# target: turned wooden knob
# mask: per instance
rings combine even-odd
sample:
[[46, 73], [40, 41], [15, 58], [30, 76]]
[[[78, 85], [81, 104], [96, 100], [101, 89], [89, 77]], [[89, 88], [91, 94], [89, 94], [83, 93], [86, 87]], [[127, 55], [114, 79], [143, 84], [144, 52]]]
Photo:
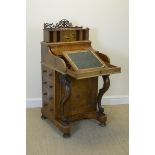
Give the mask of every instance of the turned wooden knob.
[[50, 84], [49, 88], [53, 88], [52, 84], [51, 86]]
[[47, 81], [46, 81], [44, 82], [43, 83], [43, 84], [47, 84]]
[[43, 93], [43, 95], [47, 95], [47, 93]]
[[50, 97], [49, 100], [52, 100], [53, 98], [54, 97]]
[[43, 70], [44, 73], [48, 71], [47, 70]]
[[50, 73], [49, 76], [52, 76], [52, 73]]

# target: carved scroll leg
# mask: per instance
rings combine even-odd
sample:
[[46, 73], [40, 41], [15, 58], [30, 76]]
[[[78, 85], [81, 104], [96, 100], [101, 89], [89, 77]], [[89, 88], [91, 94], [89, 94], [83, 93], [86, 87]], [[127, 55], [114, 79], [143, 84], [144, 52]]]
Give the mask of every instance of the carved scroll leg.
[[98, 115], [97, 120], [102, 123], [100, 124], [103, 125], [103, 124], [106, 125], [106, 122], [107, 118], [105, 114], [104, 113], [104, 109], [101, 105], [101, 101], [102, 97], [109, 88], [110, 84], [110, 82], [109, 75], [106, 75], [102, 76], [104, 84], [103, 82], [103, 88], [100, 89], [97, 97], [98, 112]]
[[70, 85], [70, 81], [68, 77], [67, 76], [67, 75], [60, 74], [59, 79], [60, 77], [60, 81], [64, 89], [64, 95], [61, 100], [60, 102], [61, 110], [61, 120], [63, 125], [69, 125], [69, 123], [67, 119], [64, 114], [64, 107], [66, 102], [70, 95], [71, 89]]

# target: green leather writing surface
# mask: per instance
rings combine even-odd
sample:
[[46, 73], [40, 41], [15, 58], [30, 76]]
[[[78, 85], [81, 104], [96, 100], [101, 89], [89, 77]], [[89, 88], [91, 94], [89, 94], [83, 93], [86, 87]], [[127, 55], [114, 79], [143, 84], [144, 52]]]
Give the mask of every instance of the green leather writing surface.
[[89, 68], [102, 67], [103, 65], [92, 52], [88, 50], [89, 51], [84, 51], [80, 52], [80, 51], [78, 52], [68, 53], [68, 56], [77, 67], [79, 69], [85, 69]]

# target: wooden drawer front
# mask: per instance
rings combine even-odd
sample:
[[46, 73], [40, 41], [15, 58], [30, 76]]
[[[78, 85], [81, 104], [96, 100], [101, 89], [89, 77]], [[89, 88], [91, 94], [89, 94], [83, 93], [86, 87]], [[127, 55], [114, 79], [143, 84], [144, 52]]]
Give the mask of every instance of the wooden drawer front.
[[46, 80], [46, 78], [48, 74], [48, 69], [42, 65], [42, 82], [45, 82]]
[[61, 41], [63, 42], [67, 42], [76, 41], [76, 31], [74, 30], [70, 30], [66, 31], [61, 31]]
[[54, 99], [54, 93], [55, 95], [54, 90], [54, 88], [52, 87], [50, 88], [48, 88], [48, 98], [49, 102], [53, 101]]
[[44, 100], [45, 103], [48, 104], [52, 102], [53, 102], [55, 93], [54, 86], [51, 81], [47, 81], [46, 83], [42, 85], [42, 92]]
[[55, 90], [54, 85], [54, 78], [55, 74], [54, 70], [52, 70], [47, 67], [43, 65], [42, 66], [42, 94], [43, 106], [46, 106], [50, 104], [54, 103], [54, 96], [55, 92], [53, 91]]
[[47, 106], [48, 104], [48, 99], [47, 92], [43, 91], [45, 92], [42, 92], [42, 102], [43, 106]]
[[42, 87], [47, 89], [47, 92], [49, 88], [49, 90], [53, 88], [54, 88], [54, 81], [45, 79], [42, 83]]
[[53, 81], [54, 79], [54, 72], [55, 74], [54, 70], [48, 69], [48, 73], [47, 78], [48, 80]]
[[42, 81], [47, 81], [48, 80], [53, 81], [54, 79], [55, 71], [50, 69], [47, 67], [42, 65]]
[[45, 105], [53, 103], [54, 99], [54, 91], [52, 90], [47, 92], [46, 89], [43, 88], [42, 98], [43, 100], [43, 105]]

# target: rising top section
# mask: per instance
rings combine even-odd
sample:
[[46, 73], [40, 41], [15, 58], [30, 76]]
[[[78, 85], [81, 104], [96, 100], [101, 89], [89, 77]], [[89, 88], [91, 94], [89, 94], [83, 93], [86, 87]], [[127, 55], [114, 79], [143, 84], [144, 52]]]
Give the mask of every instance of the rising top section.
[[80, 41], [84, 41], [89, 40], [89, 28], [85, 28], [76, 26], [73, 26], [68, 20], [64, 19], [60, 21], [54, 25], [53, 23], [49, 24], [50, 23], [44, 23], [44, 30], [43, 28], [44, 34], [44, 42], [48, 42], [46, 43], [53, 42], [65, 42]]

